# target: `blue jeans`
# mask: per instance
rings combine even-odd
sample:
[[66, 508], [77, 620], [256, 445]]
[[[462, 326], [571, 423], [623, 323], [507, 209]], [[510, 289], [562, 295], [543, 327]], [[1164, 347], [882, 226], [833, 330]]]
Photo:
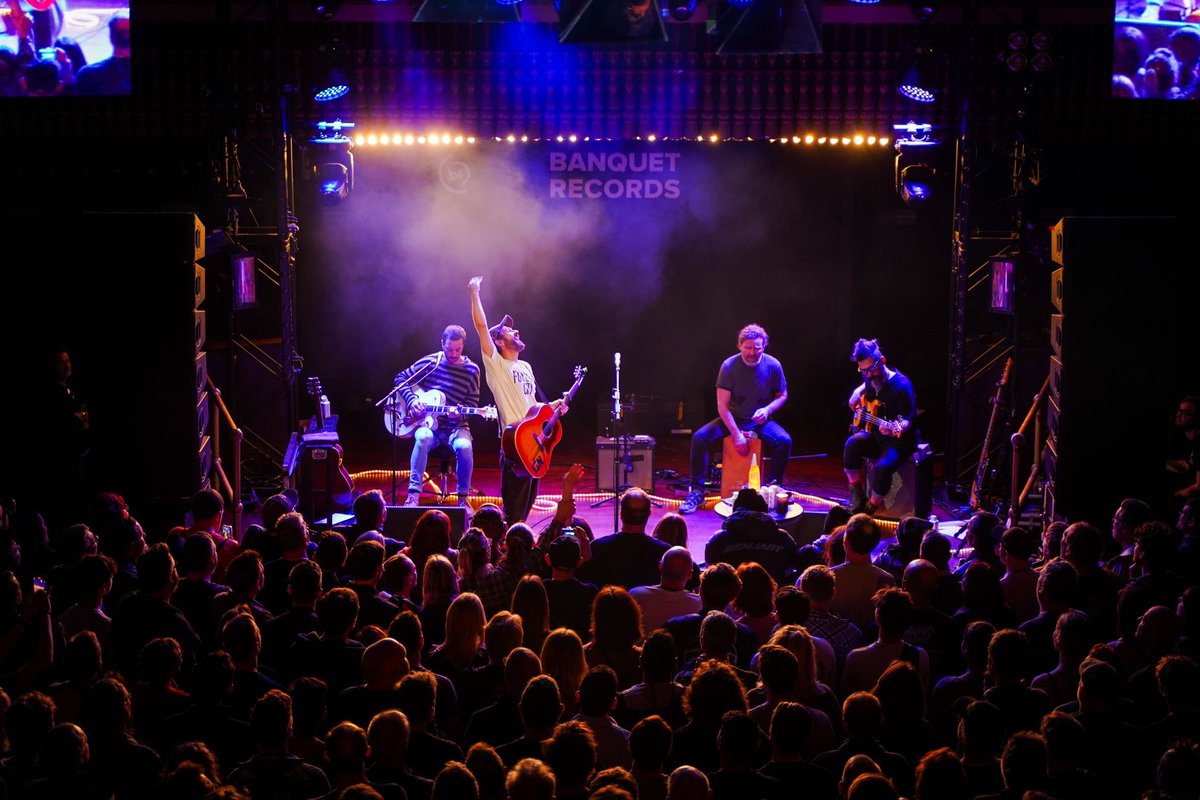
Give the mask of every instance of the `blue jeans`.
[[424, 427], [418, 428], [414, 433], [414, 442], [410, 462], [409, 492], [421, 492], [429, 454], [436, 446], [443, 445], [450, 446], [454, 452], [456, 461], [457, 493], [464, 496], [469, 492], [473, 468], [473, 449], [470, 429], [465, 427], [459, 428], [442, 425], [434, 432]]
[[[755, 432], [763, 441], [764, 459], [770, 457], [769, 470], [764, 464], [762, 468], [766, 483], [781, 483], [787, 467], [792, 445], [792, 438], [775, 420], [768, 420], [764, 425], [757, 425], [748, 421], [738, 421], [739, 429], [748, 432]], [[710, 451], [729, 433], [721, 419], [717, 418], [709, 422], [694, 433], [691, 442], [691, 488], [699, 490], [708, 471]]]

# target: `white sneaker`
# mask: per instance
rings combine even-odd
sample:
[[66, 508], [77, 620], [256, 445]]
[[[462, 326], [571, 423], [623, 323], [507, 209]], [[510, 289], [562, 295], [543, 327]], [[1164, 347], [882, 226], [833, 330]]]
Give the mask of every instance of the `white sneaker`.
[[705, 498], [703, 493], [698, 491], [689, 491], [685, 499], [679, 509], [679, 514], [688, 515], [694, 513], [704, 504]]

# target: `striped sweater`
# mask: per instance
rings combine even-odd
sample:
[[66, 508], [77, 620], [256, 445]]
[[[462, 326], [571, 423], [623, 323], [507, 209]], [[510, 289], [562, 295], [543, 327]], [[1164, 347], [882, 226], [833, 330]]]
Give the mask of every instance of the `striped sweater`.
[[[417, 399], [414, 389], [418, 387], [426, 391], [436, 389], [445, 393], [447, 405], [478, 406], [480, 389], [480, 367], [464, 355], [459, 365], [450, 365], [440, 351], [423, 357], [396, 376], [395, 385], [409, 380], [414, 376], [418, 376], [418, 381], [400, 391], [409, 406]], [[460, 417], [454, 424], [464, 428], [467, 424], [467, 417]], [[447, 421], [445, 417], [439, 417], [439, 421]]]

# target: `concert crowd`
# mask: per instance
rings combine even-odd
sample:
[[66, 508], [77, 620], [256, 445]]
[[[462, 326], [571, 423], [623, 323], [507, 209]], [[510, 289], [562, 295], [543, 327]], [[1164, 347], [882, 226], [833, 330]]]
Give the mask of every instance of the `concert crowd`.
[[357, 497], [353, 525], [312, 531], [289, 491], [263, 501], [260, 523], [228, 531], [221, 494], [203, 489], [175, 529], [145, 530], [120, 495], [97, 493], [61, 526], [16, 499], [0, 504], [0, 784], [10, 798], [316, 798], [440, 800], [875, 798], [1197, 798], [1200, 785], [1200, 499], [1187, 499], [1174, 519], [1136, 498], [1123, 501], [1110, 520], [1054, 522], [1043, 530], [1007, 529], [992, 514], [976, 513], [958, 541], [911, 517], [886, 537], [873, 517], [834, 508], [821, 540], [801, 547], [779, 530], [758, 493], [741, 491], [732, 517], [701, 554], [687, 551], [687, 520], [670, 512], [650, 528], [650, 497], [634, 488], [621, 498], [621, 533], [596, 538], [575, 511], [571, 479], [554, 517], [542, 531], [506, 522], [497, 506], [481, 506], [456, 542], [446, 513], [426, 510], [406, 543], [384, 536], [387, 507], [378, 490]]

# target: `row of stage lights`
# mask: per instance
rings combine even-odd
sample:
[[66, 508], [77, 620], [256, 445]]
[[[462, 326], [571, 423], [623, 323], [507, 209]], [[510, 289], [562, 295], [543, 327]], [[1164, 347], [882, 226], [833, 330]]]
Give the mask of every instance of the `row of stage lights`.
[[[447, 133], [422, 135], [395, 133], [391, 134], [355, 133], [352, 140], [356, 146], [465, 145], [487, 140], [502, 143], [519, 143], [542, 142], [569, 143], [600, 141], [606, 142], [621, 141], [617, 138], [570, 135], [559, 135], [551, 137], [534, 137], [513, 134], [482, 139], [473, 136], [453, 135]], [[654, 134], [633, 137], [636, 141], [659, 142], [707, 142], [712, 143], [765, 141], [778, 144], [817, 145], [874, 146], [886, 147], [892, 143], [891, 137], [856, 134], [849, 136], [818, 136], [814, 134], [774, 137], [753, 138], [721, 137], [716, 134], [687, 137], [660, 137]]]
[[[482, 140], [478, 137], [440, 133], [420, 134], [357, 132], [355, 123], [336, 119], [316, 123], [317, 134], [308, 140], [312, 149], [312, 172], [319, 184], [323, 201], [329, 205], [335, 205], [350, 195], [354, 185], [354, 146], [472, 146]], [[911, 122], [893, 124], [895, 137], [858, 134], [838, 136], [809, 134], [786, 137], [766, 137], [758, 140], [780, 145], [837, 146], [862, 148], [895, 146], [896, 152], [896, 190], [905, 204], [914, 207], [928, 203], [935, 173], [928, 164], [913, 157], [913, 153], [938, 144], [931, 124]], [[581, 139], [577, 134], [543, 137], [509, 134], [504, 137], [489, 137], [493, 142], [510, 144], [535, 142], [576, 143]], [[675, 138], [647, 134], [644, 140], [648, 142], [753, 142], [754, 138], [721, 137], [717, 134]], [[620, 139], [584, 136], [582, 142], [612, 142]], [[635, 141], [642, 141], [643, 136], [636, 136]]]

